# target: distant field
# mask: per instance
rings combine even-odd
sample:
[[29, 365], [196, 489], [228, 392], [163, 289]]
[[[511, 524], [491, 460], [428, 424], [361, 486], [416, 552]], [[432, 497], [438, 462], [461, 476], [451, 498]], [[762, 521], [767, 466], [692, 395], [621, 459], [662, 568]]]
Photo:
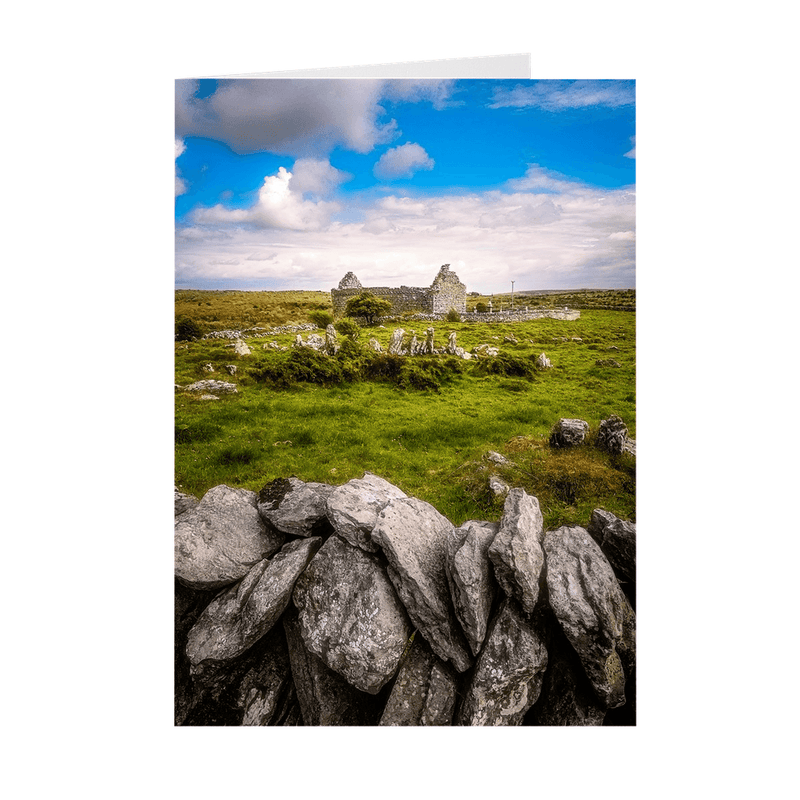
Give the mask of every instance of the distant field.
[[[636, 305], [635, 290], [590, 290], [584, 289], [571, 291], [523, 291], [514, 293], [513, 302], [514, 308], [548, 308], [568, 306], [575, 309], [597, 309], [635, 311]], [[488, 303], [488, 300], [493, 298], [493, 308], [499, 308], [502, 303], [503, 310], [511, 307], [511, 293], [494, 294], [491, 298], [484, 296], [469, 296], [467, 302], [468, 310], [472, 310], [478, 302]]]
[[187, 317], [196, 321], [207, 331], [231, 329], [244, 329], [257, 326], [268, 327], [291, 323], [308, 322], [308, 313], [315, 310], [332, 310], [330, 291], [283, 291], [279, 292], [237, 291], [175, 290], [175, 318]]
[[[176, 392], [175, 453], [176, 485], [199, 496], [219, 482], [256, 490], [275, 478], [293, 476], [337, 485], [371, 470], [411, 494], [429, 502], [457, 524], [471, 518], [497, 520], [503, 508], [487, 488], [491, 469], [511, 485], [522, 486], [539, 498], [548, 525], [587, 524], [592, 508], [601, 507], [635, 521], [635, 459], [627, 455], [612, 457], [589, 445], [570, 451], [551, 450], [546, 442], [551, 428], [560, 417], [584, 418], [595, 432], [600, 420], [617, 413], [627, 424], [631, 438], [636, 436], [635, 355], [635, 312], [585, 310], [578, 321], [566, 322], [547, 319], [518, 324], [434, 323], [437, 346], [446, 345], [448, 333], [455, 330], [458, 344], [468, 350], [484, 342], [527, 365], [543, 350], [555, 367], [520, 377], [480, 371], [473, 362], [462, 362], [463, 369], [441, 375], [437, 389], [400, 388], [390, 377], [328, 383], [299, 382], [279, 387], [262, 376], [273, 374], [292, 353], [270, 353], [262, 348], [269, 338], [245, 338], [253, 351], [250, 356], [237, 357], [224, 339], [175, 343], [175, 382], [182, 385], [207, 377], [237, 382], [239, 394], [207, 402], [185, 392]], [[208, 329], [242, 329], [308, 321], [310, 311], [331, 308], [328, 292], [204, 292], [176, 291], [176, 316], [190, 317]], [[385, 347], [395, 326], [415, 331], [422, 340], [428, 323], [401, 322], [362, 330], [360, 346], [373, 336]], [[484, 458], [488, 450], [499, 451], [513, 462], [506, 467], [492, 468]], [[343, 362], [345, 370], [367, 359], [351, 355]], [[270, 337], [283, 346], [292, 344], [293, 334]], [[236, 364], [238, 373], [232, 379], [224, 370], [226, 364]], [[210, 362], [216, 370], [211, 376], [201, 369]]]

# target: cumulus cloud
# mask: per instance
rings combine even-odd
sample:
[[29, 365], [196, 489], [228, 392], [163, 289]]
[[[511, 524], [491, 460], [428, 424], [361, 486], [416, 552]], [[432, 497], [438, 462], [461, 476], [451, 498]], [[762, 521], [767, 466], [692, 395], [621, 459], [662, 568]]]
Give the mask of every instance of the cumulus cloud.
[[409, 178], [416, 172], [420, 170], [429, 170], [433, 169], [435, 162], [430, 158], [425, 150], [418, 143], [408, 143], [389, 149], [383, 154], [373, 169], [373, 175], [382, 180], [390, 180], [398, 178]]
[[549, 111], [559, 111], [575, 108], [582, 108], [594, 106], [615, 108], [635, 104], [635, 86], [633, 81], [601, 80], [550, 81], [546, 80], [527, 85], [518, 85], [509, 89], [502, 85], [495, 88], [490, 108], [515, 107], [536, 107]]
[[[313, 228], [285, 227], [266, 230], [253, 224], [226, 224], [227, 240], [183, 238], [175, 242], [180, 285], [214, 285], [213, 280], [236, 281], [251, 288], [290, 288], [331, 289], [348, 270], [353, 270], [365, 286], [395, 285], [428, 286], [443, 263], [450, 263], [469, 290], [489, 292], [507, 291], [513, 279], [518, 290], [542, 288], [611, 288], [635, 285], [635, 194], [631, 187], [611, 190], [592, 187], [532, 164], [524, 175], [491, 191], [425, 196], [405, 196], [395, 193], [377, 199], [368, 192], [354, 195], [349, 211], [361, 219]], [[193, 227], [213, 231], [218, 227], [209, 220]], [[280, 180], [285, 187], [292, 184], [287, 172]], [[292, 202], [307, 203], [297, 192]], [[209, 263], [214, 260], [229, 262], [223, 266]]]
[[[176, 164], [175, 171], [175, 195], [176, 197], [187, 192], [188, 188], [187, 184], [180, 176], [180, 172]], [[175, 138], [175, 161], [185, 152], [186, 147], [183, 139]]]
[[307, 158], [303, 158], [295, 161], [292, 173], [292, 190], [299, 193], [320, 197], [327, 196], [341, 184], [352, 179], [352, 175], [335, 168], [326, 160]]
[[636, 153], [635, 142], [636, 136], [631, 137], [631, 142], [633, 146], [631, 150], [624, 154], [624, 157], [636, 159]]
[[266, 177], [254, 205], [248, 208], [227, 208], [220, 204], [207, 208], [197, 208], [189, 215], [193, 222], [202, 225], [243, 225], [261, 228], [269, 228], [305, 231], [320, 230], [328, 224], [333, 214], [340, 210], [340, 205], [336, 202], [304, 200], [301, 192], [294, 191], [292, 184], [293, 174], [281, 166], [276, 175]]
[[398, 79], [387, 81], [383, 89], [383, 95], [389, 100], [418, 103], [416, 102], [429, 101], [435, 109], [440, 110], [451, 105], [459, 105], [458, 101], [453, 101], [451, 98], [456, 84], [455, 80]]
[[198, 97], [199, 82], [192, 80], [176, 81], [176, 133], [181, 136], [200, 136], [225, 142], [238, 154], [268, 151], [279, 155], [308, 156], [328, 155], [337, 145], [361, 153], [367, 153], [377, 145], [389, 142], [398, 134], [395, 120], [380, 121], [386, 115], [379, 103], [384, 82], [373, 80], [283, 80], [253, 79], [249, 80], [219, 80], [215, 92], [205, 97]]

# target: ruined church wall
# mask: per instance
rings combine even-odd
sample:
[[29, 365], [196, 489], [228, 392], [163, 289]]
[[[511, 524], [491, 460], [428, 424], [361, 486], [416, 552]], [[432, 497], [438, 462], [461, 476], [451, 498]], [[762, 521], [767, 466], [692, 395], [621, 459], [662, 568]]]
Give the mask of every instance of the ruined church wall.
[[431, 288], [403, 287], [371, 287], [344, 289], [331, 289], [334, 317], [344, 316], [347, 301], [364, 291], [368, 291], [376, 296], [389, 301], [393, 305], [390, 314], [394, 315], [409, 312], [431, 313], [433, 309], [433, 290]]

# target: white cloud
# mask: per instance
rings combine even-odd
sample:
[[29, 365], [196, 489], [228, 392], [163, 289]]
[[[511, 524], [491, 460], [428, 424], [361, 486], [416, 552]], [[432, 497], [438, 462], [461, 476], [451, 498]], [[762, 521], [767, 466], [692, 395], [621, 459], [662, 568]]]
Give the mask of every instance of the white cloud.
[[[304, 288], [329, 290], [351, 269], [365, 286], [428, 286], [442, 264], [449, 262], [470, 291], [507, 292], [513, 279], [517, 290], [541, 288], [598, 288], [633, 287], [635, 271], [635, 195], [631, 188], [612, 190], [594, 188], [531, 165], [525, 175], [507, 183], [503, 190], [432, 196], [404, 196], [393, 194], [376, 200], [373, 194], [354, 195], [348, 211], [359, 221], [335, 222], [313, 228], [272, 228], [268, 232], [250, 222], [235, 226], [226, 221], [227, 240], [177, 239], [179, 285], [202, 285], [224, 277], [233, 287], [238, 280], [250, 288]], [[209, 218], [197, 229], [217, 230]], [[289, 201], [285, 200], [272, 215], [284, 214]], [[296, 194], [291, 202], [307, 203]], [[209, 263], [214, 260], [229, 262], [223, 266]]]
[[[180, 172], [176, 165], [175, 170], [175, 195], [176, 197], [187, 192], [188, 190], [188, 185], [180, 176]], [[175, 142], [175, 161], [185, 152], [186, 148], [184, 141], [176, 137]]]
[[301, 194], [308, 194], [320, 197], [327, 196], [342, 183], [352, 179], [352, 175], [335, 168], [326, 160], [303, 158], [295, 161], [292, 171], [292, 190]]
[[373, 169], [373, 174], [378, 178], [384, 180], [391, 180], [397, 178], [409, 178], [416, 172], [420, 170], [429, 170], [433, 169], [435, 162], [430, 158], [425, 150], [418, 143], [408, 143], [389, 149], [383, 154]]
[[624, 157], [636, 159], [636, 153], [635, 142], [636, 136], [631, 137], [631, 142], [633, 146], [631, 150], [624, 154]]
[[577, 80], [575, 81], [537, 81], [530, 85], [518, 85], [510, 89], [500, 86], [495, 88], [492, 102], [489, 108], [514, 107], [537, 107], [550, 111], [560, 111], [565, 109], [598, 106], [613, 108], [635, 104], [635, 89], [632, 81], [605, 80]]
[[395, 120], [381, 122], [385, 110], [379, 104], [384, 82], [373, 80], [332, 80], [253, 79], [249, 80], [220, 80], [214, 93], [201, 99], [195, 95], [200, 85], [195, 80], [176, 81], [176, 132], [181, 136], [201, 136], [225, 142], [237, 153], [268, 151], [281, 155], [314, 156], [327, 155], [338, 145], [360, 153], [370, 152], [376, 145], [391, 141], [397, 134]]
[[294, 191], [292, 185], [293, 174], [281, 166], [276, 176], [266, 176], [255, 204], [249, 208], [231, 209], [219, 204], [209, 208], [197, 208], [189, 215], [192, 222], [202, 225], [238, 225], [304, 231], [320, 230], [328, 225], [333, 214], [340, 210], [339, 204], [334, 202], [304, 200], [301, 192]]

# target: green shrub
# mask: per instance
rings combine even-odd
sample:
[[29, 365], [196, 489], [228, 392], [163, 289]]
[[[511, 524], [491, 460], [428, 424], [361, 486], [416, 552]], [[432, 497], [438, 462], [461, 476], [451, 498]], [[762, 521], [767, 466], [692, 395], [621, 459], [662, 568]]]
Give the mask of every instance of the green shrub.
[[361, 317], [365, 318], [367, 325], [372, 325], [377, 317], [384, 316], [388, 314], [392, 307], [390, 301], [380, 298], [369, 292], [361, 292], [360, 294], [349, 299], [346, 305], [345, 312], [348, 316]]
[[350, 318], [345, 318], [334, 324], [334, 326], [336, 331], [341, 335], [347, 337], [353, 341], [357, 341], [361, 334], [361, 328], [356, 321]]
[[487, 313], [489, 309], [487, 304], [483, 302], [478, 302], [475, 307], [475, 311], [481, 313]]
[[328, 325], [333, 324], [334, 320], [333, 316], [328, 310], [314, 310], [308, 314], [311, 323], [312, 321], [319, 329], [326, 329]]
[[324, 385], [341, 383], [343, 379], [340, 361], [310, 348], [303, 347], [291, 350], [288, 354], [282, 353], [269, 354], [263, 361], [249, 370], [249, 374], [257, 381], [269, 383], [281, 388], [287, 388], [294, 384], [303, 382]]
[[199, 323], [194, 320], [187, 317], [181, 317], [176, 320], [175, 327], [175, 339], [178, 341], [190, 341], [202, 338], [204, 332]]
[[455, 309], [451, 308], [448, 312], [446, 316], [446, 321], [452, 323], [457, 322], [461, 322], [461, 316], [459, 312]]
[[475, 368], [477, 373], [483, 375], [496, 375], [529, 378], [533, 377], [535, 370], [535, 362], [532, 356], [524, 357], [501, 353], [493, 358], [482, 359], [477, 363]]

